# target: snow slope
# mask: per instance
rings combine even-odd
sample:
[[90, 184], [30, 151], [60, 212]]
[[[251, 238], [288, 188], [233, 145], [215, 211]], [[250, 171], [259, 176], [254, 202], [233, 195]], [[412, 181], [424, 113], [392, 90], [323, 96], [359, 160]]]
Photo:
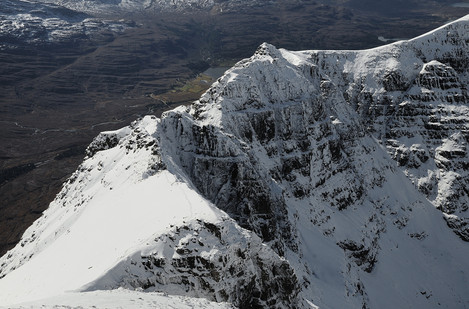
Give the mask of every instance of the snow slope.
[[[265, 247], [257, 236], [241, 228], [225, 214], [197, 193], [171, 161], [163, 163], [157, 154], [159, 149], [155, 134], [159, 121], [154, 117], [149, 116], [129, 127], [115, 132], [103, 132], [87, 150], [94, 155], [84, 162], [67, 183], [46, 212], [27, 231], [17, 249], [10, 252], [2, 259], [2, 276], [9, 273], [0, 283], [2, 306], [52, 297], [70, 291], [109, 289], [107, 281], [113, 282], [123, 271], [113, 272], [111, 268], [120, 263], [129, 262], [135, 265], [133, 261], [146, 256], [160, 256], [176, 260], [181, 253], [177, 250], [178, 243], [165, 249], [166, 239], [163, 243], [156, 240], [161, 237], [173, 237], [167, 233], [179, 234], [180, 230], [194, 229], [197, 253], [204, 259], [197, 262], [218, 262], [219, 257], [226, 259], [237, 252], [221, 255], [218, 248], [235, 251], [236, 245], [226, 247], [225, 240], [250, 248], [242, 251], [253, 252], [254, 264], [262, 261], [274, 265], [286, 264], [272, 249]], [[169, 293], [187, 296], [187, 291], [176, 286]], [[227, 267], [248, 272], [247, 265], [235, 265], [231, 262]], [[243, 288], [235, 278], [225, 289]], [[223, 240], [217, 235], [226, 229], [226, 235]], [[212, 300], [222, 301], [223, 295]], [[195, 289], [193, 296], [200, 296]], [[115, 147], [107, 149], [110, 144]], [[92, 282], [101, 277], [97, 283]]]
[[[462, 308], [469, 307], [469, 249], [467, 233], [469, 193], [467, 142], [469, 138], [467, 83], [469, 62], [469, 16], [417, 38], [365, 51], [286, 51], [263, 43], [253, 56], [240, 62], [227, 72], [194, 104], [167, 112], [160, 119], [148, 116], [121, 130], [101, 133], [88, 148], [86, 159], [42, 217], [26, 231], [20, 244], [0, 259], [0, 299], [8, 306], [28, 301], [33, 306], [69, 300], [68, 305], [89, 304], [94, 297], [135, 299], [144, 290], [143, 300], [167, 305], [159, 292], [175, 296], [169, 300], [194, 302], [195, 306], [204, 299], [243, 308]], [[111, 299], [104, 306], [115, 306]]]
[[99, 308], [118, 309], [123, 308], [130, 309], [153, 308], [167, 308], [190, 309], [196, 308], [205, 309], [225, 309], [234, 308], [230, 305], [225, 303], [218, 303], [210, 302], [204, 299], [197, 299], [186, 297], [173, 296], [161, 293], [149, 293], [125, 290], [126, 289], [116, 289], [118, 290], [89, 292], [83, 293], [66, 293], [43, 300], [20, 304], [8, 307], [14, 309], [39, 308], [47, 309], [52, 308], [77, 308], [84, 309]]
[[[56, 200], [38, 221], [33, 225], [35, 241], [29, 244], [22, 243], [26, 249], [29, 245], [34, 246], [35, 256], [29, 257], [30, 261], [9, 276], [8, 280], [16, 280], [15, 291], [22, 298], [26, 296], [27, 300], [46, 295], [53, 295], [59, 291], [66, 291], [80, 288], [106, 271], [109, 266], [137, 250], [145, 248], [147, 242], [164, 231], [172, 224], [181, 224], [185, 220], [192, 220], [199, 216], [214, 223], [222, 219], [222, 214], [173, 175], [165, 171], [141, 181], [147, 171], [148, 162], [140, 160], [141, 154], [127, 155], [118, 148], [113, 148], [104, 153], [97, 154], [95, 160], [86, 161], [80, 168], [85, 171], [69, 183], [64, 190], [73, 193], [71, 197]], [[8, 296], [1, 298], [8, 303]], [[158, 188], [162, 192], [155, 192], [153, 188]], [[52, 271], [58, 275], [48, 276]], [[1, 286], [2, 292], [7, 289]], [[43, 247], [48, 247], [44, 252]]]

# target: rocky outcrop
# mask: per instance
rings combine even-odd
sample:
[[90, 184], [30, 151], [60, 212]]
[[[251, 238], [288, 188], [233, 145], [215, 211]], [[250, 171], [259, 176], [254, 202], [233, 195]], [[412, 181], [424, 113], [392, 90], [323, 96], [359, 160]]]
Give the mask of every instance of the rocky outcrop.
[[[369, 133], [385, 145], [389, 153], [415, 185], [435, 206], [446, 214], [456, 215], [462, 223], [468, 216], [467, 211], [469, 203], [467, 166], [468, 158], [466, 145], [469, 137], [469, 126], [467, 122], [469, 114], [466, 84], [469, 57], [465, 32], [468, 27], [464, 19], [418, 38], [367, 51], [353, 52], [314, 52], [312, 56], [313, 62], [319, 69], [320, 74], [326, 74], [338, 92], [343, 93], [343, 99], [358, 112]], [[466, 234], [468, 230], [459, 224], [451, 224], [458, 235]]]
[[137, 254], [122, 262], [108, 273], [114, 274], [112, 280], [106, 276], [94, 283], [88, 290], [113, 289], [120, 287], [162, 292], [174, 295], [181, 295], [207, 299], [219, 302], [229, 302], [241, 309], [254, 308], [297, 308], [299, 287], [295, 273], [288, 262], [278, 256], [256, 236], [243, 231], [230, 220], [226, 220], [217, 224], [198, 220], [182, 226], [175, 227], [167, 234], [159, 236], [151, 245], [159, 249], [150, 252]]
[[[467, 153], [466, 148], [468, 123], [467, 94], [464, 84], [467, 70], [464, 59], [468, 59], [464, 30], [467, 23], [463, 20], [411, 41], [398, 43], [373, 50], [353, 52], [318, 51], [297, 53], [279, 50], [268, 44], [261, 45], [254, 56], [237, 64], [191, 107], [178, 109], [165, 114], [162, 120], [162, 146], [183, 170], [201, 193], [227, 212], [244, 227], [256, 233], [282, 256], [293, 252], [302, 257], [305, 244], [299, 231], [300, 222], [309, 221], [325, 236], [332, 238], [348, 262], [344, 273], [356, 279], [348, 283], [348, 295], [366, 308], [370, 302], [365, 273], [372, 273], [382, 254], [381, 243], [386, 242], [386, 232], [392, 226], [412, 239], [423, 241], [428, 235], [423, 231], [412, 231], [412, 210], [423, 202], [418, 198], [403, 202], [399, 197], [391, 198], [385, 193], [396, 181], [404, 186], [409, 185], [404, 180], [390, 180], [390, 176], [402, 171], [419, 191], [438, 209], [444, 212], [448, 225], [462, 239], [467, 240]], [[337, 211], [345, 213], [358, 209], [365, 214], [359, 232], [363, 237], [350, 237], [335, 226]], [[300, 262], [295, 271], [309, 273], [311, 265]], [[310, 278], [299, 275], [300, 284], [307, 287], [312, 283]], [[393, 161], [376, 159], [385, 156], [380, 147], [384, 147]], [[455, 61], [447, 61], [452, 53]]]

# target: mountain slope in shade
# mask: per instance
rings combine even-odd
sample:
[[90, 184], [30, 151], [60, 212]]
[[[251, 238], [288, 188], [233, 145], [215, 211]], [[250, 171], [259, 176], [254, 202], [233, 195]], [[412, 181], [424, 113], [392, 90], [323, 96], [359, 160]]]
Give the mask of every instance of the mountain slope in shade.
[[167, 112], [160, 119], [148, 116], [121, 130], [101, 133], [87, 149], [87, 158], [41, 218], [26, 231], [20, 244], [0, 259], [0, 297], [6, 305], [46, 298], [48, 304], [68, 291], [75, 291], [73, 295], [101, 295], [103, 290], [159, 292], [231, 304], [240, 308], [463, 308], [468, 305], [469, 268], [467, 236], [468, 180], [468, 108], [467, 104], [469, 16], [417, 38], [370, 50], [358, 51], [286, 51], [263, 43], [252, 57], [239, 62], [222, 77], [194, 104]]

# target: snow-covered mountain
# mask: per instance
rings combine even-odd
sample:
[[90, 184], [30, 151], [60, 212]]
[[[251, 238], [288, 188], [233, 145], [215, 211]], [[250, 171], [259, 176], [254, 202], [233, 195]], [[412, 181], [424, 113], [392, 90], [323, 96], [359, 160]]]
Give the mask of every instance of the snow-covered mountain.
[[47, 211], [25, 233], [20, 243], [0, 259], [0, 299], [9, 307], [52, 305], [68, 299], [70, 305], [91, 306], [94, 299], [116, 299], [130, 303], [146, 291], [141, 300], [170, 307], [169, 302], [211, 307], [270, 308], [464, 308], [469, 306], [468, 169], [469, 112], [467, 91], [469, 60], [469, 20], [468, 16], [414, 39], [364, 51], [288, 51], [263, 43], [251, 58], [243, 60], [229, 70], [194, 104], [167, 112], [159, 119], [150, 115], [121, 130], [101, 133], [87, 149], [87, 158], [65, 185]]
[[13, 48], [19, 44], [41, 44], [68, 42], [72, 42], [77, 39], [89, 39], [99, 35], [103, 31], [110, 31], [115, 33], [119, 33], [126, 29], [136, 25], [122, 21], [114, 21], [98, 19], [79, 11], [75, 11], [64, 7], [53, 4], [27, 0], [3, 0], [0, 6], [0, 49]]
[[79, 1], [73, 0], [35, 0], [46, 3], [53, 3], [71, 9], [82, 12], [99, 15], [104, 14], [129, 12], [132, 13], [143, 13], [145, 14], [159, 12], [176, 12], [204, 10], [202, 11], [212, 10], [212, 12], [222, 12], [235, 9], [238, 10], [272, 3], [276, 0], [83, 0]]

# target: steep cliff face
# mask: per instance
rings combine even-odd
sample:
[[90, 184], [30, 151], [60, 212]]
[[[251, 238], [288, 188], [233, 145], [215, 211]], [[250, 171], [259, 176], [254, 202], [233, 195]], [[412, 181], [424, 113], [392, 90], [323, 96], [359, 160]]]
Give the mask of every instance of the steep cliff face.
[[[376, 292], [367, 290], [376, 283], [391, 291], [392, 284], [386, 288], [382, 282], [374, 282], [366, 273], [373, 273], [380, 257], [385, 260], [391, 255], [405, 265], [404, 257], [398, 258], [381, 244], [398, 237], [401, 243], [423, 241], [433, 233], [420, 226], [422, 218], [436, 216], [434, 224], [441, 225], [440, 217], [431, 209], [450, 202], [453, 206], [452, 215], [444, 215], [449, 225], [464, 239], [465, 185], [457, 183], [467, 173], [464, 164], [468, 159], [458, 146], [450, 148], [461, 156], [443, 167], [439, 162], [439, 154], [449, 136], [461, 136], [466, 128], [465, 120], [438, 133], [431, 126], [431, 121], [443, 113], [455, 119], [467, 119], [466, 92], [460, 80], [465, 78], [465, 55], [459, 46], [466, 46], [465, 30], [466, 24], [464, 20], [409, 42], [402, 42], [373, 50], [354, 52], [315, 51], [309, 52], [287, 52], [266, 44], [261, 46], [253, 57], [236, 65], [197, 102], [189, 108], [168, 112], [163, 120], [163, 136], [169, 140], [166, 147], [201, 193], [227, 212], [245, 227], [254, 231], [282, 255], [287, 255], [295, 265], [305, 291], [317, 304], [343, 306], [353, 303], [357, 306], [384, 305], [387, 298], [377, 301]], [[341, 250], [344, 258], [341, 274], [328, 275], [332, 277], [310, 276], [317, 261], [308, 259], [318, 240], [310, 241], [311, 226], [337, 246], [326, 250]], [[345, 284], [347, 297], [341, 298], [331, 292], [322, 291], [324, 300], [316, 300], [312, 291], [322, 284], [325, 279]], [[421, 306], [426, 302], [411, 295], [427, 295], [409, 284], [407, 296]], [[434, 196], [423, 188], [427, 177], [434, 181]], [[426, 103], [426, 107], [410, 113], [410, 106]], [[385, 281], [396, 283], [388, 269]], [[429, 253], [424, 250], [418, 259], [427, 260]], [[453, 192], [459, 192], [458, 201], [451, 203]], [[349, 224], [349, 216], [355, 217], [356, 224]], [[455, 68], [441, 62], [450, 59]], [[430, 98], [434, 101], [435, 109], [431, 108]], [[452, 36], [448, 29], [460, 34]], [[404, 159], [410, 152], [413, 159]], [[416, 189], [427, 195], [427, 200]]]
[[169, 232], [154, 239], [154, 246], [157, 250], [137, 254], [120, 263], [109, 272], [113, 279], [105, 276], [92, 284], [91, 290], [114, 289], [120, 287], [131, 289], [142, 288], [146, 291], [164, 291], [169, 294], [189, 296], [219, 302], [230, 302], [238, 308], [296, 308], [298, 304], [297, 295], [299, 291], [296, 275], [286, 260], [280, 258], [268, 247], [263, 245], [259, 238], [244, 231], [227, 219], [218, 224], [198, 220], [173, 228]]
[[464, 19], [410, 41], [397, 43], [365, 52], [314, 52], [313, 57], [318, 66], [342, 92], [344, 100], [358, 112], [369, 133], [379, 140], [413, 183], [436, 207], [444, 212], [448, 224], [464, 240], [469, 240], [467, 223], [468, 219], [467, 209], [469, 204], [467, 164], [468, 160], [466, 145], [469, 138], [467, 118], [469, 114], [466, 84], [469, 59], [467, 32], [469, 26]]
[[[46, 212], [24, 235], [22, 243], [1, 259], [0, 293], [12, 304], [27, 295], [31, 300], [67, 290], [91, 291], [122, 288], [206, 298], [212, 301], [227, 301], [240, 308], [425, 308], [433, 307], [458, 308], [468, 304], [467, 285], [469, 278], [467, 211], [468, 205], [468, 99], [466, 90], [469, 53], [467, 49], [469, 18], [465, 18], [415, 39], [365, 51], [313, 51], [291, 52], [263, 43], [252, 57], [238, 63], [222, 77], [194, 104], [167, 112], [160, 119], [148, 116], [119, 131], [102, 133], [87, 149], [88, 157]], [[49, 279], [47, 287], [37, 270], [54, 272], [42, 263], [56, 261], [62, 271], [73, 269], [76, 276], [64, 286], [60, 278]], [[98, 240], [89, 241], [95, 233], [100, 235]], [[36, 274], [31, 282], [28, 272]]]

